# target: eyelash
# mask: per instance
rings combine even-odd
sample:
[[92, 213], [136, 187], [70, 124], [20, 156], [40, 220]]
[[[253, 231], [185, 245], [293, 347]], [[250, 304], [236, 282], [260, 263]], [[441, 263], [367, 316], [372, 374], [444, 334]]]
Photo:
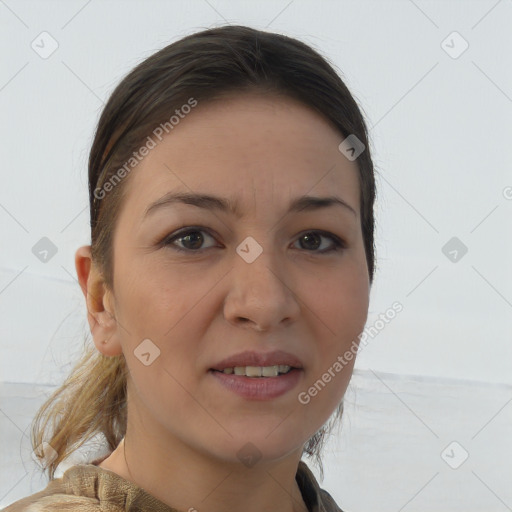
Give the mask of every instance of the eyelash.
[[[213, 238], [216, 238], [209, 230], [199, 226], [195, 227], [191, 226], [177, 231], [162, 240], [159, 245], [163, 247], [168, 247], [178, 252], [200, 254], [212, 248], [206, 248], [197, 250], [185, 249], [173, 244], [175, 241], [180, 239], [191, 233], [202, 232], [206, 233]], [[336, 236], [331, 233], [320, 230], [310, 230], [303, 233], [297, 240], [308, 234], [315, 233], [332, 240], [334, 247], [330, 249], [320, 251], [316, 250], [309, 251], [304, 249], [305, 252], [323, 254], [334, 252], [347, 247], [345, 241]]]

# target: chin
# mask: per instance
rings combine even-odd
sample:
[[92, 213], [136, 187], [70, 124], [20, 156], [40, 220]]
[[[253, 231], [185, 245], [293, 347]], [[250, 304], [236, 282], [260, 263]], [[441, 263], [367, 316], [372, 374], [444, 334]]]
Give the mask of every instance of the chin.
[[305, 442], [298, 438], [295, 443], [292, 435], [288, 432], [284, 432], [278, 435], [275, 428], [280, 422], [276, 422], [272, 428], [267, 428], [262, 431], [257, 432], [253, 429], [238, 433], [231, 432], [234, 435], [223, 443], [212, 442], [209, 446], [215, 446], [216, 455], [227, 462], [239, 462], [250, 468], [259, 462], [277, 462], [295, 452], [301, 453]]

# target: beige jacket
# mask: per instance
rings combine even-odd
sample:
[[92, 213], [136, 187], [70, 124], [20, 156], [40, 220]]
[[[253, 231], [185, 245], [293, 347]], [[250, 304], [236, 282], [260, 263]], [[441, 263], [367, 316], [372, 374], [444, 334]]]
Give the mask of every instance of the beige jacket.
[[[97, 466], [103, 459], [98, 459], [89, 464], [82, 464], [73, 466], [63, 473], [61, 478], [51, 480], [45, 489], [15, 502], [0, 511], [1, 512], [108, 512], [178, 512], [133, 483], [126, 480], [115, 473]], [[304, 462], [300, 460], [296, 477], [297, 482], [309, 512], [342, 512], [328, 492], [320, 488], [313, 474]]]

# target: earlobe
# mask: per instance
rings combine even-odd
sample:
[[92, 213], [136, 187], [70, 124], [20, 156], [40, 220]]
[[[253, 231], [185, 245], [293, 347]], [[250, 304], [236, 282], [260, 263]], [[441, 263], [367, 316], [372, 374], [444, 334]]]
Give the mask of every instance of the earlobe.
[[95, 345], [98, 350], [106, 356], [114, 356], [122, 354], [122, 347], [118, 338], [119, 332], [117, 323], [115, 317], [115, 312], [109, 310], [111, 301], [110, 292], [106, 286], [101, 274], [92, 261], [91, 246], [83, 246], [76, 251], [75, 258], [75, 265], [80, 286], [85, 297], [86, 301], [88, 321]]

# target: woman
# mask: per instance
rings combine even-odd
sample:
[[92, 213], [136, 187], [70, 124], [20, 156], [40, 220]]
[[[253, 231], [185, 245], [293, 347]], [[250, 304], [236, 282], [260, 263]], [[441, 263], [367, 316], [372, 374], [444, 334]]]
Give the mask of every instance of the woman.
[[[336, 72], [315, 50], [294, 39], [241, 26], [225, 26], [193, 34], [166, 47], [137, 66], [114, 90], [101, 116], [89, 158], [91, 245], [78, 248], [75, 259], [77, 275], [86, 300], [93, 342], [66, 382], [39, 411], [33, 428], [32, 446], [47, 468], [51, 480], [46, 489], [6, 507], [5, 512], [58, 510], [259, 511], [341, 511], [329, 493], [321, 488], [301, 456], [315, 456], [321, 467], [320, 451], [331, 420], [339, 421], [355, 360], [353, 351], [365, 326], [374, 271], [374, 173], [365, 123], [356, 102]], [[100, 432], [109, 444], [108, 456], [69, 468], [60, 479], [53, 479], [56, 467], [84, 442]], [[50, 422], [53, 428], [47, 437], [44, 430]]]

